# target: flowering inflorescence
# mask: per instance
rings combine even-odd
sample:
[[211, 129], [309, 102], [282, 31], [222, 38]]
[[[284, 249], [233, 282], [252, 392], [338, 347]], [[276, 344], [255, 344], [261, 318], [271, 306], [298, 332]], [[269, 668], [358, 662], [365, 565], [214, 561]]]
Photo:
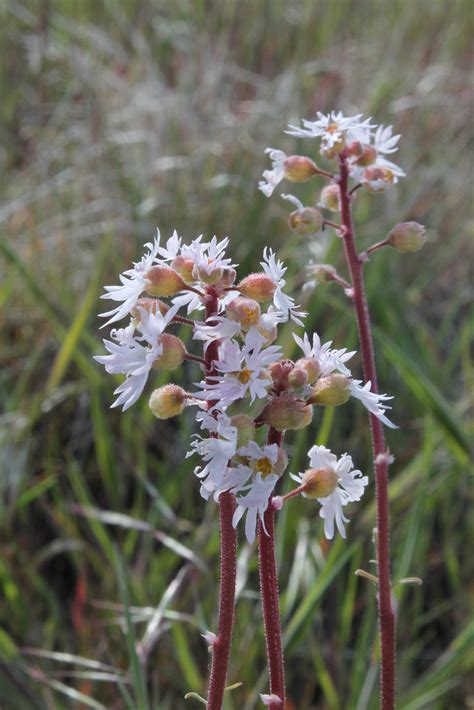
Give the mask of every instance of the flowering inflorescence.
[[[392, 426], [386, 415], [388, 397], [371, 392], [371, 384], [353, 378], [346, 363], [355, 353], [332, 348], [332, 342], [322, 344], [318, 335], [293, 335], [296, 345], [301, 351], [295, 360], [286, 359], [277, 341], [279, 325], [292, 321], [295, 327], [301, 326], [305, 314], [284, 290], [286, 268], [270, 248], [264, 250], [260, 271], [237, 281], [236, 265], [224, 254], [229, 239], [205, 241], [200, 237], [185, 245], [176, 232], [161, 247], [159, 231], [144, 257], [120, 277], [121, 286], [107, 286], [103, 298], [114, 301], [115, 307], [103, 314], [111, 325], [126, 317], [131, 320], [122, 328], [113, 328], [109, 340], [103, 340], [108, 354], [95, 357], [109, 373], [126, 375], [115, 391], [117, 397], [112, 406], [126, 410], [139, 399], [153, 370], [174, 370], [186, 360], [196, 362], [201, 369], [201, 377], [192, 393], [173, 383], [153, 390], [148, 404], [156, 417], [164, 419], [180, 414], [186, 407], [195, 406], [201, 431], [192, 441], [188, 455], [199, 454], [203, 463], [195, 468], [203, 498], [217, 500], [225, 490], [236, 496], [234, 527], [245, 516], [245, 535], [250, 543], [255, 539], [257, 519], [261, 520], [271, 501], [277, 482], [287, 468], [288, 458], [280, 442], [285, 431], [301, 429], [312, 422], [314, 406], [341, 406], [351, 397], [359, 399], [367, 409], [387, 425]], [[343, 536], [345, 519], [342, 509], [347, 503], [360, 499], [368, 479], [353, 469], [350, 457], [345, 454], [339, 459], [326, 449], [312, 447], [310, 454], [310, 470], [293, 478], [300, 484], [296, 492], [319, 500], [327, 538], [333, 536], [334, 522]], [[168, 331], [175, 326], [192, 328], [192, 338], [201, 348], [201, 354], [190, 353], [181, 338]], [[313, 471], [321, 469], [329, 471], [325, 486], [315, 488]], [[279, 435], [264, 443], [260, 432], [266, 429]], [[281, 507], [282, 500], [275, 499], [275, 507]]]

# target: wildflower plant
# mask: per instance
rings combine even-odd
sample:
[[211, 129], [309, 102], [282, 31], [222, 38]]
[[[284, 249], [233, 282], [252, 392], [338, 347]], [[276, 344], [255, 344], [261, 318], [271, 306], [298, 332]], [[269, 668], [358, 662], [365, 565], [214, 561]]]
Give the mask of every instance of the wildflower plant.
[[[203, 635], [213, 655], [206, 703], [209, 710], [221, 709], [226, 680], [234, 616], [238, 526], [250, 544], [258, 537], [261, 592], [270, 676], [270, 693], [262, 695], [262, 702], [273, 709], [285, 707], [285, 687], [274, 544], [275, 516], [285, 503], [300, 494], [309, 499], [323, 520], [325, 537], [332, 539], [336, 530], [345, 538], [348, 504], [360, 500], [370, 479], [355, 467], [348, 453], [334, 453], [322, 446], [312, 446], [306, 471], [291, 473], [284, 442], [285, 433], [309, 427], [318, 408], [343, 405], [353, 397], [370, 413], [376, 460], [376, 480], [378, 484], [378, 534], [380, 605], [385, 600], [383, 564], [388, 565], [388, 547], [381, 552], [380, 541], [388, 542], [388, 514], [386, 494], [386, 473], [390, 457], [384, 446], [383, 426], [395, 427], [388, 415], [390, 397], [378, 391], [361, 269], [368, 256], [356, 254], [349, 207], [358, 187], [381, 193], [403, 176], [403, 171], [385, 157], [394, 152], [398, 137], [388, 128], [374, 126], [368, 118], [318, 114], [317, 121], [303, 121], [303, 128], [290, 127], [289, 134], [320, 140], [321, 155], [339, 165], [338, 178], [306, 156], [286, 156], [282, 151], [268, 149], [273, 169], [265, 171], [260, 188], [268, 198], [282, 179], [300, 183], [314, 177], [329, 180], [320, 199], [326, 209], [341, 212], [341, 225], [325, 219], [317, 207], [306, 207], [293, 195], [283, 195], [296, 208], [290, 216], [290, 226], [301, 234], [309, 234], [329, 224], [343, 240], [353, 283], [345, 282], [332, 267], [326, 266], [327, 279], [341, 282], [358, 312], [365, 381], [353, 375], [347, 364], [355, 354], [303, 331], [305, 314], [286, 289], [285, 266], [271, 249], [265, 247], [258, 271], [240, 276], [227, 251], [229, 239], [198, 237], [187, 244], [176, 232], [162, 245], [159, 231], [142, 258], [120, 276], [120, 285], [108, 286], [102, 298], [114, 304], [102, 315], [112, 330], [103, 343], [108, 354], [95, 357], [109, 373], [126, 376], [115, 392], [113, 407], [130, 408], [147, 391], [150, 409], [158, 419], [173, 418], [192, 406], [199, 427], [186, 455], [196, 457], [195, 475], [203, 499], [219, 506], [221, 550], [218, 628]], [[154, 390], [148, 383], [156, 370], [176, 370], [186, 359], [196, 363], [196, 382], [187, 389], [171, 382]], [[409, 244], [408, 251], [421, 236], [419, 228], [398, 226], [381, 245]], [[290, 322], [299, 357], [289, 359], [278, 342], [279, 327]], [[280, 495], [281, 479], [288, 475], [298, 484], [288, 494]], [[186, 343], [172, 331], [187, 325], [191, 334]], [[353, 178], [356, 186], [349, 192], [348, 179]]]

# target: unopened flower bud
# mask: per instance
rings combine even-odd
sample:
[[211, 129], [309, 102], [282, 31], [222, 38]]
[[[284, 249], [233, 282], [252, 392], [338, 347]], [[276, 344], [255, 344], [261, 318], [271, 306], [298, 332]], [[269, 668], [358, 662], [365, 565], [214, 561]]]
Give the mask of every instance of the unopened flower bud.
[[321, 213], [318, 209], [310, 207], [305, 207], [302, 209], [293, 211], [290, 215], [288, 224], [289, 223], [290, 228], [298, 234], [302, 236], [310, 235], [315, 233], [321, 229], [323, 222], [323, 217]]
[[295, 365], [295, 369], [300, 370], [304, 370], [307, 375], [307, 382], [310, 384], [314, 383], [318, 377], [320, 373], [320, 368], [319, 364], [316, 359], [309, 357], [305, 358], [302, 358], [296, 361]]
[[308, 401], [308, 403], [327, 406], [338, 406], [347, 402], [350, 397], [348, 378], [339, 373], [335, 373], [319, 379], [313, 389], [311, 396]]
[[336, 212], [340, 211], [340, 192], [338, 184], [329, 184], [322, 189], [318, 206]]
[[167, 303], [155, 298], [141, 297], [137, 302], [136, 306], [131, 310], [131, 315], [138, 320], [140, 320], [140, 315], [139, 308], [143, 309], [154, 314], [160, 312], [163, 316], [167, 313], [170, 307]]
[[390, 169], [386, 168], [377, 167], [368, 167], [364, 172], [362, 181], [365, 188], [374, 193], [381, 193], [390, 188], [394, 180], [394, 174]]
[[274, 342], [278, 336], [278, 331], [276, 325], [266, 320], [265, 317], [261, 318], [257, 326], [257, 330], [264, 339], [266, 344], [270, 344]]
[[283, 390], [287, 388], [289, 375], [293, 369], [294, 364], [291, 360], [283, 359], [269, 365], [268, 371], [272, 379], [273, 384], [276, 390]]
[[323, 468], [319, 469], [309, 469], [303, 474], [302, 485], [305, 489], [304, 492], [307, 497], [312, 498], [324, 498], [328, 496], [336, 489], [338, 482], [338, 476], [334, 469], [330, 468]]
[[175, 384], [169, 384], [162, 387], [155, 389], [152, 393], [149, 400], [149, 406], [154, 416], [160, 419], [167, 419], [178, 415], [182, 413], [185, 407], [187, 396], [185, 391], [179, 386]]
[[271, 277], [264, 273], [253, 273], [244, 278], [237, 287], [242, 295], [260, 302], [264, 302], [272, 299], [277, 286], [276, 282]]
[[256, 300], [239, 296], [229, 303], [226, 308], [226, 314], [229, 319], [239, 323], [244, 331], [257, 324], [261, 315], [261, 310], [259, 304]]
[[309, 425], [312, 420], [313, 410], [311, 406], [298, 399], [296, 396], [288, 393], [285, 393], [273, 399], [264, 410], [262, 414], [263, 419], [271, 426], [278, 431], [293, 430], [299, 430]]
[[415, 252], [421, 249], [427, 240], [426, 234], [424, 226], [416, 222], [411, 221], [398, 224], [392, 229], [387, 238], [388, 245], [389, 244], [400, 252]]
[[171, 265], [174, 270], [180, 274], [186, 284], [191, 284], [194, 280], [193, 276], [194, 260], [191, 258], [179, 255], [172, 261]]
[[237, 274], [236, 270], [227, 266], [226, 268], [223, 268], [223, 271], [220, 284], [223, 288], [229, 288], [234, 284]]
[[164, 333], [158, 337], [158, 342], [162, 347], [162, 354], [156, 358], [153, 363], [153, 367], [160, 369], [171, 370], [176, 369], [183, 361], [186, 354], [186, 349], [181, 339], [176, 336], [166, 333]]
[[284, 174], [287, 179], [293, 182], [304, 182], [316, 174], [321, 173], [314, 162], [310, 158], [306, 156], [293, 155], [286, 158], [283, 163]]
[[255, 433], [255, 425], [253, 419], [249, 416], [243, 413], [242, 413], [231, 416], [231, 425], [237, 428], [237, 448], [239, 448], [247, 445], [249, 441], [254, 439]]
[[334, 280], [338, 275], [336, 269], [332, 265], [326, 264], [316, 264], [310, 267], [310, 272], [314, 279], [318, 284], [323, 285], [327, 284]]
[[347, 153], [354, 158], [357, 165], [364, 166], [369, 166], [377, 159], [377, 151], [375, 147], [358, 141], [354, 141], [347, 146]]
[[304, 368], [294, 367], [292, 371], [288, 374], [288, 383], [291, 388], [295, 389], [299, 389], [303, 387], [307, 384], [309, 380], [307, 371]]
[[204, 266], [194, 266], [192, 274], [195, 279], [200, 281], [208, 285], [214, 285], [218, 283], [221, 279], [223, 274], [223, 270], [221, 266], [215, 267], [211, 264]]
[[185, 283], [180, 275], [173, 269], [164, 265], [155, 265], [148, 270], [145, 276], [150, 283], [146, 285], [146, 292], [152, 295], [160, 297], [173, 296], [185, 287]]

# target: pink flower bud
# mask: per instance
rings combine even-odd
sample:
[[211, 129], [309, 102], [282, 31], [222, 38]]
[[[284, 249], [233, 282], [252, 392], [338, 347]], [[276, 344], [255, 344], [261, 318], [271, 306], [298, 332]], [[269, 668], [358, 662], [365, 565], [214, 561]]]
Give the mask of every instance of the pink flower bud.
[[306, 156], [293, 155], [286, 158], [283, 163], [284, 174], [287, 179], [293, 182], [304, 182], [316, 174], [319, 174], [320, 172], [315, 163], [310, 158]]
[[239, 296], [227, 305], [226, 310], [226, 314], [229, 319], [239, 323], [244, 331], [255, 325], [260, 321], [261, 311], [259, 304], [256, 300]]
[[289, 223], [290, 228], [298, 234], [302, 236], [312, 235], [321, 229], [323, 222], [323, 217], [321, 213], [318, 209], [310, 207], [304, 207], [303, 209], [294, 211], [290, 214]]
[[186, 284], [190, 284], [194, 281], [193, 274], [194, 262], [191, 258], [180, 255], [178, 255], [171, 263], [172, 268], [182, 277]]
[[338, 478], [336, 472], [331, 468], [322, 468], [320, 469], [308, 469], [303, 476], [302, 483], [305, 495], [310, 498], [323, 498], [328, 496], [336, 489], [338, 482]]
[[339, 186], [335, 184], [329, 184], [322, 189], [318, 206], [325, 208], [331, 211], [338, 212], [340, 211], [340, 193]]
[[237, 288], [241, 293], [242, 295], [260, 302], [264, 302], [272, 299], [277, 286], [276, 282], [271, 277], [264, 273], [253, 273], [244, 278], [238, 285]]
[[215, 267], [210, 263], [205, 266], [194, 266], [193, 271], [193, 277], [198, 280], [208, 285], [216, 285], [221, 279], [223, 274], [223, 270], [221, 266]]
[[421, 249], [427, 240], [425, 229], [423, 225], [413, 221], [398, 224], [392, 229], [387, 238], [388, 245], [389, 244], [400, 252], [415, 252]]
[[268, 371], [272, 379], [274, 387], [277, 391], [285, 390], [288, 386], [288, 379], [289, 375], [293, 369], [294, 365], [292, 361], [287, 359], [283, 359], [276, 362], [269, 366]]
[[154, 296], [163, 297], [174, 295], [185, 287], [185, 283], [180, 275], [173, 269], [164, 265], [156, 265], [151, 267], [145, 275], [150, 283], [146, 287], [146, 292]]
[[312, 422], [313, 411], [312, 407], [299, 399], [294, 394], [284, 393], [274, 399], [267, 405], [262, 414], [262, 418], [271, 426], [278, 431], [293, 430], [298, 430], [304, 428]]
[[350, 397], [349, 386], [348, 388], [349, 381], [343, 374], [335, 373], [318, 380], [312, 391], [311, 397], [309, 398], [308, 403], [326, 406], [338, 406], [347, 402]]
[[153, 364], [154, 368], [169, 370], [174, 370], [182, 363], [186, 354], [186, 348], [180, 338], [170, 334], [165, 333], [160, 335], [157, 342], [161, 345], [163, 349], [161, 355], [157, 357]]
[[237, 275], [236, 269], [230, 268], [223, 268], [223, 271], [220, 283], [219, 285], [223, 287], [223, 288], [227, 288], [231, 287], [234, 283]]
[[296, 361], [295, 365], [295, 369], [300, 369], [305, 371], [307, 376], [307, 382], [310, 384], [314, 383], [318, 377], [320, 373], [320, 367], [318, 362], [313, 358], [307, 357], [309, 358], [302, 358]]
[[152, 393], [149, 400], [149, 406], [154, 416], [160, 419], [167, 419], [181, 414], [185, 407], [187, 397], [186, 393], [180, 386], [173, 384], [169, 384], [159, 388], [155, 389]]
[[170, 307], [168, 304], [158, 299], [154, 298], [141, 297], [138, 301], [135, 307], [131, 310], [131, 315], [138, 320], [140, 320], [140, 316], [139, 307], [154, 314], [160, 312], [163, 316], [167, 313]]
[[295, 389], [299, 389], [305, 386], [308, 382], [308, 373], [305, 368], [294, 367], [292, 371], [288, 374], [288, 383], [291, 388]]
[[362, 166], [368, 166], [374, 163], [377, 157], [377, 151], [375, 147], [358, 141], [354, 141], [346, 147], [348, 155], [353, 157], [355, 164]]

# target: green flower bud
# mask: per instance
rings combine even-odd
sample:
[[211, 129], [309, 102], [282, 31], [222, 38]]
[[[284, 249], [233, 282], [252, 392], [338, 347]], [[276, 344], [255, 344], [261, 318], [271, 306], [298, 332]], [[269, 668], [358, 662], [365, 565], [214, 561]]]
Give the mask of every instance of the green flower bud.
[[310, 207], [305, 207], [302, 209], [293, 211], [290, 215], [289, 220], [289, 225], [291, 229], [301, 236], [305, 236], [313, 234], [320, 230], [322, 226], [324, 218], [318, 209]]
[[271, 426], [278, 431], [293, 430], [299, 430], [309, 425], [312, 421], [313, 411], [312, 407], [299, 399], [294, 394], [285, 393], [273, 399], [264, 410], [261, 417]]
[[153, 367], [158, 369], [173, 370], [177, 368], [183, 361], [186, 354], [186, 349], [181, 339], [176, 336], [165, 333], [158, 337], [158, 344], [162, 345], [163, 349], [162, 353], [153, 363]]
[[151, 267], [145, 275], [149, 282], [145, 289], [147, 293], [154, 296], [163, 297], [172, 296], [182, 290], [186, 285], [181, 276], [173, 269], [164, 265], [156, 265]]
[[415, 252], [421, 249], [426, 242], [427, 238], [424, 226], [416, 222], [411, 221], [398, 224], [392, 229], [387, 238], [388, 245], [389, 244], [400, 252]]
[[331, 468], [324, 468], [320, 469], [309, 469], [303, 474], [302, 484], [305, 488], [304, 494], [310, 498], [323, 498], [328, 496], [336, 489], [338, 482], [338, 478], [336, 472]]
[[256, 427], [252, 418], [244, 413], [242, 413], [231, 416], [231, 425], [237, 428], [237, 448], [239, 448], [247, 445], [249, 441], [254, 439]]
[[340, 192], [338, 184], [331, 184], [326, 186], [325, 186], [321, 192], [319, 205], [317, 206], [325, 208], [331, 211], [338, 212], [340, 211]]
[[350, 397], [348, 385], [349, 383], [346, 376], [336, 373], [319, 379], [316, 383], [312, 391], [311, 397], [309, 398], [308, 403], [326, 406], [338, 406], [347, 402]]
[[180, 386], [173, 384], [169, 384], [162, 387], [155, 389], [152, 393], [149, 400], [149, 406], [154, 416], [160, 419], [167, 419], [181, 414], [185, 407], [187, 396], [185, 391]]

